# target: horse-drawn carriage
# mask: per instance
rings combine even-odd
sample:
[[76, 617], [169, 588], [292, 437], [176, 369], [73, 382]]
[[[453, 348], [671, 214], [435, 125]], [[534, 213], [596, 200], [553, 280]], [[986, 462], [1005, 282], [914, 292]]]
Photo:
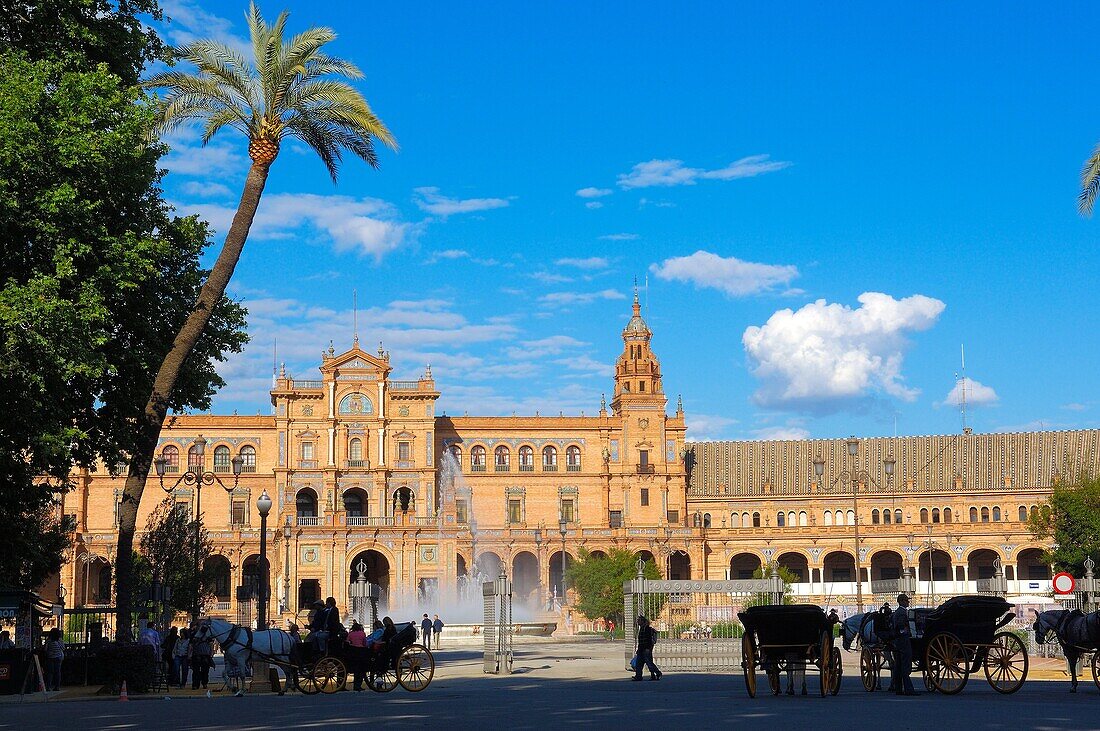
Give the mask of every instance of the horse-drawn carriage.
[[971, 674], [983, 669], [988, 682], [993, 689], [1004, 694], [1015, 693], [1023, 684], [1027, 675], [1029, 663], [1026, 647], [1021, 639], [1011, 632], [999, 631], [1016, 616], [1011, 611], [1013, 605], [1002, 598], [990, 596], [956, 596], [934, 609], [911, 609], [912, 641], [915, 669], [923, 672], [926, 688], [950, 695], [958, 693], [964, 688]]
[[858, 646], [860, 654], [860, 677], [865, 690], [870, 692], [881, 689], [881, 676], [883, 671], [892, 667], [891, 651], [885, 638], [889, 637], [892, 614], [888, 609], [868, 612], [851, 616], [842, 623], [842, 641], [845, 650], [851, 650], [853, 645]]
[[[764, 670], [773, 694], [778, 695], [780, 691], [780, 673], [787, 672], [789, 685], [795, 675], [804, 675], [808, 667], [813, 666], [820, 670], [820, 696], [839, 693], [842, 670], [840, 651], [833, 644], [832, 623], [820, 607], [812, 605], [768, 605], [749, 608], [737, 614], [745, 629], [742, 639], [742, 664], [747, 690], [751, 698], [756, 696], [757, 667]], [[793, 685], [787, 691], [793, 692]]]
[[286, 675], [286, 685], [308, 695], [320, 693], [335, 693], [345, 688], [349, 671], [362, 670], [369, 688], [377, 692], [389, 692], [399, 685], [409, 691], [418, 692], [427, 687], [434, 676], [434, 656], [425, 646], [416, 643], [417, 631], [415, 622], [394, 624], [395, 634], [383, 641], [384, 630], [380, 629], [367, 636], [366, 647], [358, 648], [336, 638], [330, 638], [323, 653], [312, 641], [293, 643], [287, 633], [277, 630], [254, 631], [213, 618], [202, 625], [212, 638], [218, 641], [228, 662], [244, 666], [253, 656], [280, 667]]
[[1041, 612], [1035, 611], [1035, 620], [1033, 627], [1037, 643], [1044, 644], [1054, 638], [1061, 646], [1071, 681], [1071, 692], [1076, 692], [1078, 684], [1077, 665], [1081, 656], [1091, 654], [1091, 671], [1094, 682], [1100, 689], [1100, 610], [1086, 614], [1079, 610], [1060, 609]]

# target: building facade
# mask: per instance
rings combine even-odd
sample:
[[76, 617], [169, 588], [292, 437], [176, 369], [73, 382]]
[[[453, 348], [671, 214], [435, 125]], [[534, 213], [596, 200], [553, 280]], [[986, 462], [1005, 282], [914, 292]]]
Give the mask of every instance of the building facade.
[[[593, 553], [621, 547], [653, 560], [670, 578], [745, 578], [764, 563], [776, 561], [797, 575], [796, 594], [834, 604], [852, 603], [857, 573], [866, 582], [897, 577], [904, 566], [918, 565], [921, 587], [941, 596], [970, 590], [1001, 561], [1013, 592], [1048, 592], [1050, 573], [1025, 521], [1060, 479], [1098, 466], [1100, 431], [758, 442], [688, 442], [680, 401], [670, 414], [658, 358], [636, 297], [615, 368], [612, 400], [588, 416], [452, 417], [435, 412], [439, 393], [429, 367], [416, 381], [393, 380], [387, 351], [324, 351], [317, 380], [300, 380], [281, 372], [271, 390], [272, 416], [179, 415], [166, 420], [157, 450], [166, 474], [149, 477], [138, 526], [164, 498], [195, 508], [199, 493], [177, 480], [188, 470], [211, 472], [217, 479], [201, 491], [202, 517], [215, 543], [216, 599], [210, 614], [242, 617], [259, 574], [259, 517], [254, 504], [264, 490], [275, 501], [268, 523], [273, 608], [289, 619], [317, 598], [332, 596], [349, 607], [349, 586], [361, 575], [383, 588], [383, 603], [396, 607], [448, 602], [482, 578], [507, 570], [521, 599], [545, 607], [562, 594], [562, 569], [584, 549]], [[64, 504], [79, 526], [61, 579], [70, 605], [111, 605], [113, 598], [112, 570], [123, 479], [101, 469], [80, 472]]]

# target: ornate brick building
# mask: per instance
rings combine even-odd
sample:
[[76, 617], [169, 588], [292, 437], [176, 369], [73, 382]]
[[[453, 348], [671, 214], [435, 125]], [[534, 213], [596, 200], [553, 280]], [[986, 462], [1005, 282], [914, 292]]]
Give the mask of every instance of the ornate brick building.
[[[636, 298], [615, 369], [613, 398], [589, 416], [454, 417], [436, 414], [437, 388], [429, 367], [417, 381], [393, 380], [388, 352], [366, 353], [356, 341], [347, 353], [323, 352], [318, 380], [299, 380], [281, 372], [271, 391], [273, 416], [173, 416], [165, 423], [158, 449], [165, 466], [164, 486], [171, 488], [186, 470], [210, 471], [221, 480], [201, 490], [202, 513], [217, 546], [217, 602], [211, 614], [235, 615], [240, 608], [235, 587], [252, 585], [258, 574], [259, 521], [255, 501], [265, 489], [276, 503], [269, 521], [272, 604], [289, 615], [314, 599], [332, 594], [343, 607], [360, 568], [385, 590], [385, 600], [395, 605], [423, 593], [453, 596], [475, 564], [487, 576], [505, 567], [520, 594], [542, 603], [560, 591], [563, 554], [622, 547], [652, 558], [672, 578], [745, 577], [763, 562], [777, 560], [800, 576], [796, 592], [841, 605], [853, 595], [857, 562], [865, 581], [896, 576], [908, 562], [919, 563], [922, 586], [941, 595], [965, 590], [1002, 560], [1013, 591], [1036, 594], [1049, 588], [1049, 572], [1023, 521], [1059, 478], [1099, 464], [1100, 431], [794, 441], [688, 443], [682, 405], [669, 415], [660, 366]], [[61, 575], [71, 605], [109, 604], [122, 478], [103, 470], [81, 472], [64, 506], [78, 521], [72, 556]], [[166, 495], [155, 475], [146, 489], [140, 520]], [[196, 494], [183, 484], [170, 494], [193, 510]]]

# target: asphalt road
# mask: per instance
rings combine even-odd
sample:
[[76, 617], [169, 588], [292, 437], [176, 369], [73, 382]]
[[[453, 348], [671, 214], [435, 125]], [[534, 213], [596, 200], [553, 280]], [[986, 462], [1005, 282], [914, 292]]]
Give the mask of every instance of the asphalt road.
[[[668, 674], [659, 682], [632, 682], [616, 667], [621, 661], [621, 648], [594, 642], [517, 647], [514, 675], [500, 677], [482, 675], [479, 655], [473, 651], [440, 651], [436, 677], [426, 691], [414, 695], [399, 688], [388, 695], [346, 692], [330, 696], [264, 695], [191, 699], [98, 700], [0, 706], [0, 729], [205, 729], [268, 729], [349, 727], [382, 724], [388, 727], [439, 727], [482, 731], [570, 726], [601, 728], [637, 727], [652, 730], [725, 726], [777, 729], [971, 729], [1100, 729], [1100, 693], [1092, 683], [1082, 683], [1079, 693], [1071, 695], [1065, 682], [1031, 681], [1013, 696], [998, 695], [979, 677], [955, 697], [927, 694], [912, 699], [864, 691], [857, 677], [846, 676], [839, 697], [761, 695], [749, 700], [741, 675]], [[816, 690], [815, 678], [809, 683], [811, 694]]]

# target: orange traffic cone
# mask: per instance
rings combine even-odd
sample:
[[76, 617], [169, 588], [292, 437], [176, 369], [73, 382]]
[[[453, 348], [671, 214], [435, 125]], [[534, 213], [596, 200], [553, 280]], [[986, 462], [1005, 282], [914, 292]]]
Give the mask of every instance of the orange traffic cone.
[[120, 695], [118, 699], [119, 701], [124, 702], [128, 701], [128, 697], [126, 681], [124, 679], [121, 686]]

